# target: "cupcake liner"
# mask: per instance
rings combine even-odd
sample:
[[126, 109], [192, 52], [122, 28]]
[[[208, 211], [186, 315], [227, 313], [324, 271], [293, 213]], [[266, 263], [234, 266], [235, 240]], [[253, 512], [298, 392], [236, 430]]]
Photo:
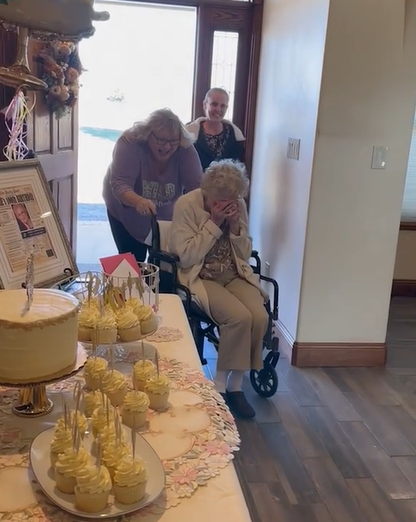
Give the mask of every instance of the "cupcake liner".
[[168, 407], [169, 392], [162, 394], [154, 394], [150, 392], [146, 391], [147, 394], [150, 402], [150, 408], [157, 411], [166, 410]]
[[147, 416], [147, 408], [145, 412], [131, 412], [122, 408], [122, 423], [132, 429], [133, 429], [133, 420], [135, 428], [139, 428], [146, 424]]
[[156, 315], [151, 318], [143, 321], [141, 319], [140, 324], [140, 328], [143, 335], [149, 334], [158, 328], [158, 321]]
[[132, 342], [141, 339], [142, 335], [140, 325], [137, 326], [132, 328], [126, 329], [119, 329], [118, 332], [120, 339], [120, 341], [125, 342]]
[[145, 495], [146, 491], [146, 481], [135, 486], [129, 487], [120, 486], [115, 483], [114, 486], [114, 491], [115, 501], [125, 505], [132, 504], [139, 502]]
[[140, 380], [137, 379], [133, 373], [132, 384], [133, 382], [133, 388], [137, 391], [144, 391], [144, 389], [146, 381]]
[[76, 486], [75, 491], [75, 504], [78, 509], [85, 512], [90, 513], [97, 513], [102, 511], [106, 508], [108, 501], [109, 496], [109, 492], [103, 492], [98, 494], [82, 493]]
[[86, 327], [78, 326], [78, 341], [81, 342], [91, 342], [93, 329], [91, 328]]
[[56, 470], [56, 467], [55, 470], [55, 475], [56, 487], [62, 492], [68, 494], [73, 494], [76, 484], [76, 479], [73, 477], [67, 477], [63, 474]]
[[99, 390], [100, 388], [100, 378], [93, 378], [88, 375], [84, 374], [85, 383], [87, 388], [88, 389], [92, 391]]
[[117, 331], [116, 327], [111, 329], [103, 330], [97, 329], [96, 334], [97, 335], [96, 340], [97, 345], [102, 344], [109, 344], [116, 343], [117, 339]]
[[122, 404], [125, 396], [127, 394], [128, 388], [127, 390], [127, 385], [125, 385], [124, 388], [115, 392], [109, 393], [107, 391], [107, 394], [108, 398], [113, 406], [118, 406]]

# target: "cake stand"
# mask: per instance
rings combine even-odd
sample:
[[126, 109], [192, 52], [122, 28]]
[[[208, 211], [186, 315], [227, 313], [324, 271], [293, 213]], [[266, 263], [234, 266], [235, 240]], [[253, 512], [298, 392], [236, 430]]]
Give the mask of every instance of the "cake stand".
[[46, 377], [41, 380], [27, 380], [18, 382], [16, 381], [6, 382], [0, 376], [0, 386], [19, 389], [19, 398], [16, 404], [12, 408], [13, 413], [20, 417], [28, 417], [33, 418], [46, 415], [51, 412], [54, 406], [52, 401], [47, 394], [46, 386], [57, 382], [65, 380], [79, 372], [84, 366], [88, 357], [86, 352], [82, 345], [78, 343], [76, 360], [73, 365], [66, 368], [60, 372]]

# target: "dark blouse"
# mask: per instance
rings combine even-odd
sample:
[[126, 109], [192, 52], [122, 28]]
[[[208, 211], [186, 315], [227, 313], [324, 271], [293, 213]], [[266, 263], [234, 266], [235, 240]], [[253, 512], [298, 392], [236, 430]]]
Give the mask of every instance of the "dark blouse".
[[242, 161], [244, 161], [244, 142], [236, 140], [234, 129], [230, 124], [226, 123], [223, 124], [223, 131], [217, 135], [209, 135], [204, 129], [201, 122], [197, 140], [194, 144], [200, 159], [204, 171], [213, 161], [218, 161], [222, 159], [232, 159]]

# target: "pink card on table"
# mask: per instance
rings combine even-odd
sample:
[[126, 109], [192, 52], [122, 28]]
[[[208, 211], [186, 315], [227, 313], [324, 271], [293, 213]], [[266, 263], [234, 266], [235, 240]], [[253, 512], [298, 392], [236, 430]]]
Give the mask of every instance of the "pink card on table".
[[135, 258], [133, 254], [129, 253], [125, 253], [99, 259], [104, 273], [111, 276], [115, 277], [128, 278], [129, 274], [132, 277], [136, 277], [141, 275], [139, 267]]

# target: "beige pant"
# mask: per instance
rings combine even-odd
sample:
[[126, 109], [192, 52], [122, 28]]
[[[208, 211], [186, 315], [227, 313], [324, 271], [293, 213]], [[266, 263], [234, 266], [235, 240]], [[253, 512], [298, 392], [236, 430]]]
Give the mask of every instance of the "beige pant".
[[222, 281], [202, 280], [207, 293], [212, 319], [219, 325], [220, 337], [218, 355], [217, 370], [233, 370], [246, 371], [252, 369], [261, 369], [263, 365], [262, 359], [263, 339], [268, 327], [268, 315], [264, 305], [264, 299], [258, 289], [240, 277], [235, 277], [230, 282]]

